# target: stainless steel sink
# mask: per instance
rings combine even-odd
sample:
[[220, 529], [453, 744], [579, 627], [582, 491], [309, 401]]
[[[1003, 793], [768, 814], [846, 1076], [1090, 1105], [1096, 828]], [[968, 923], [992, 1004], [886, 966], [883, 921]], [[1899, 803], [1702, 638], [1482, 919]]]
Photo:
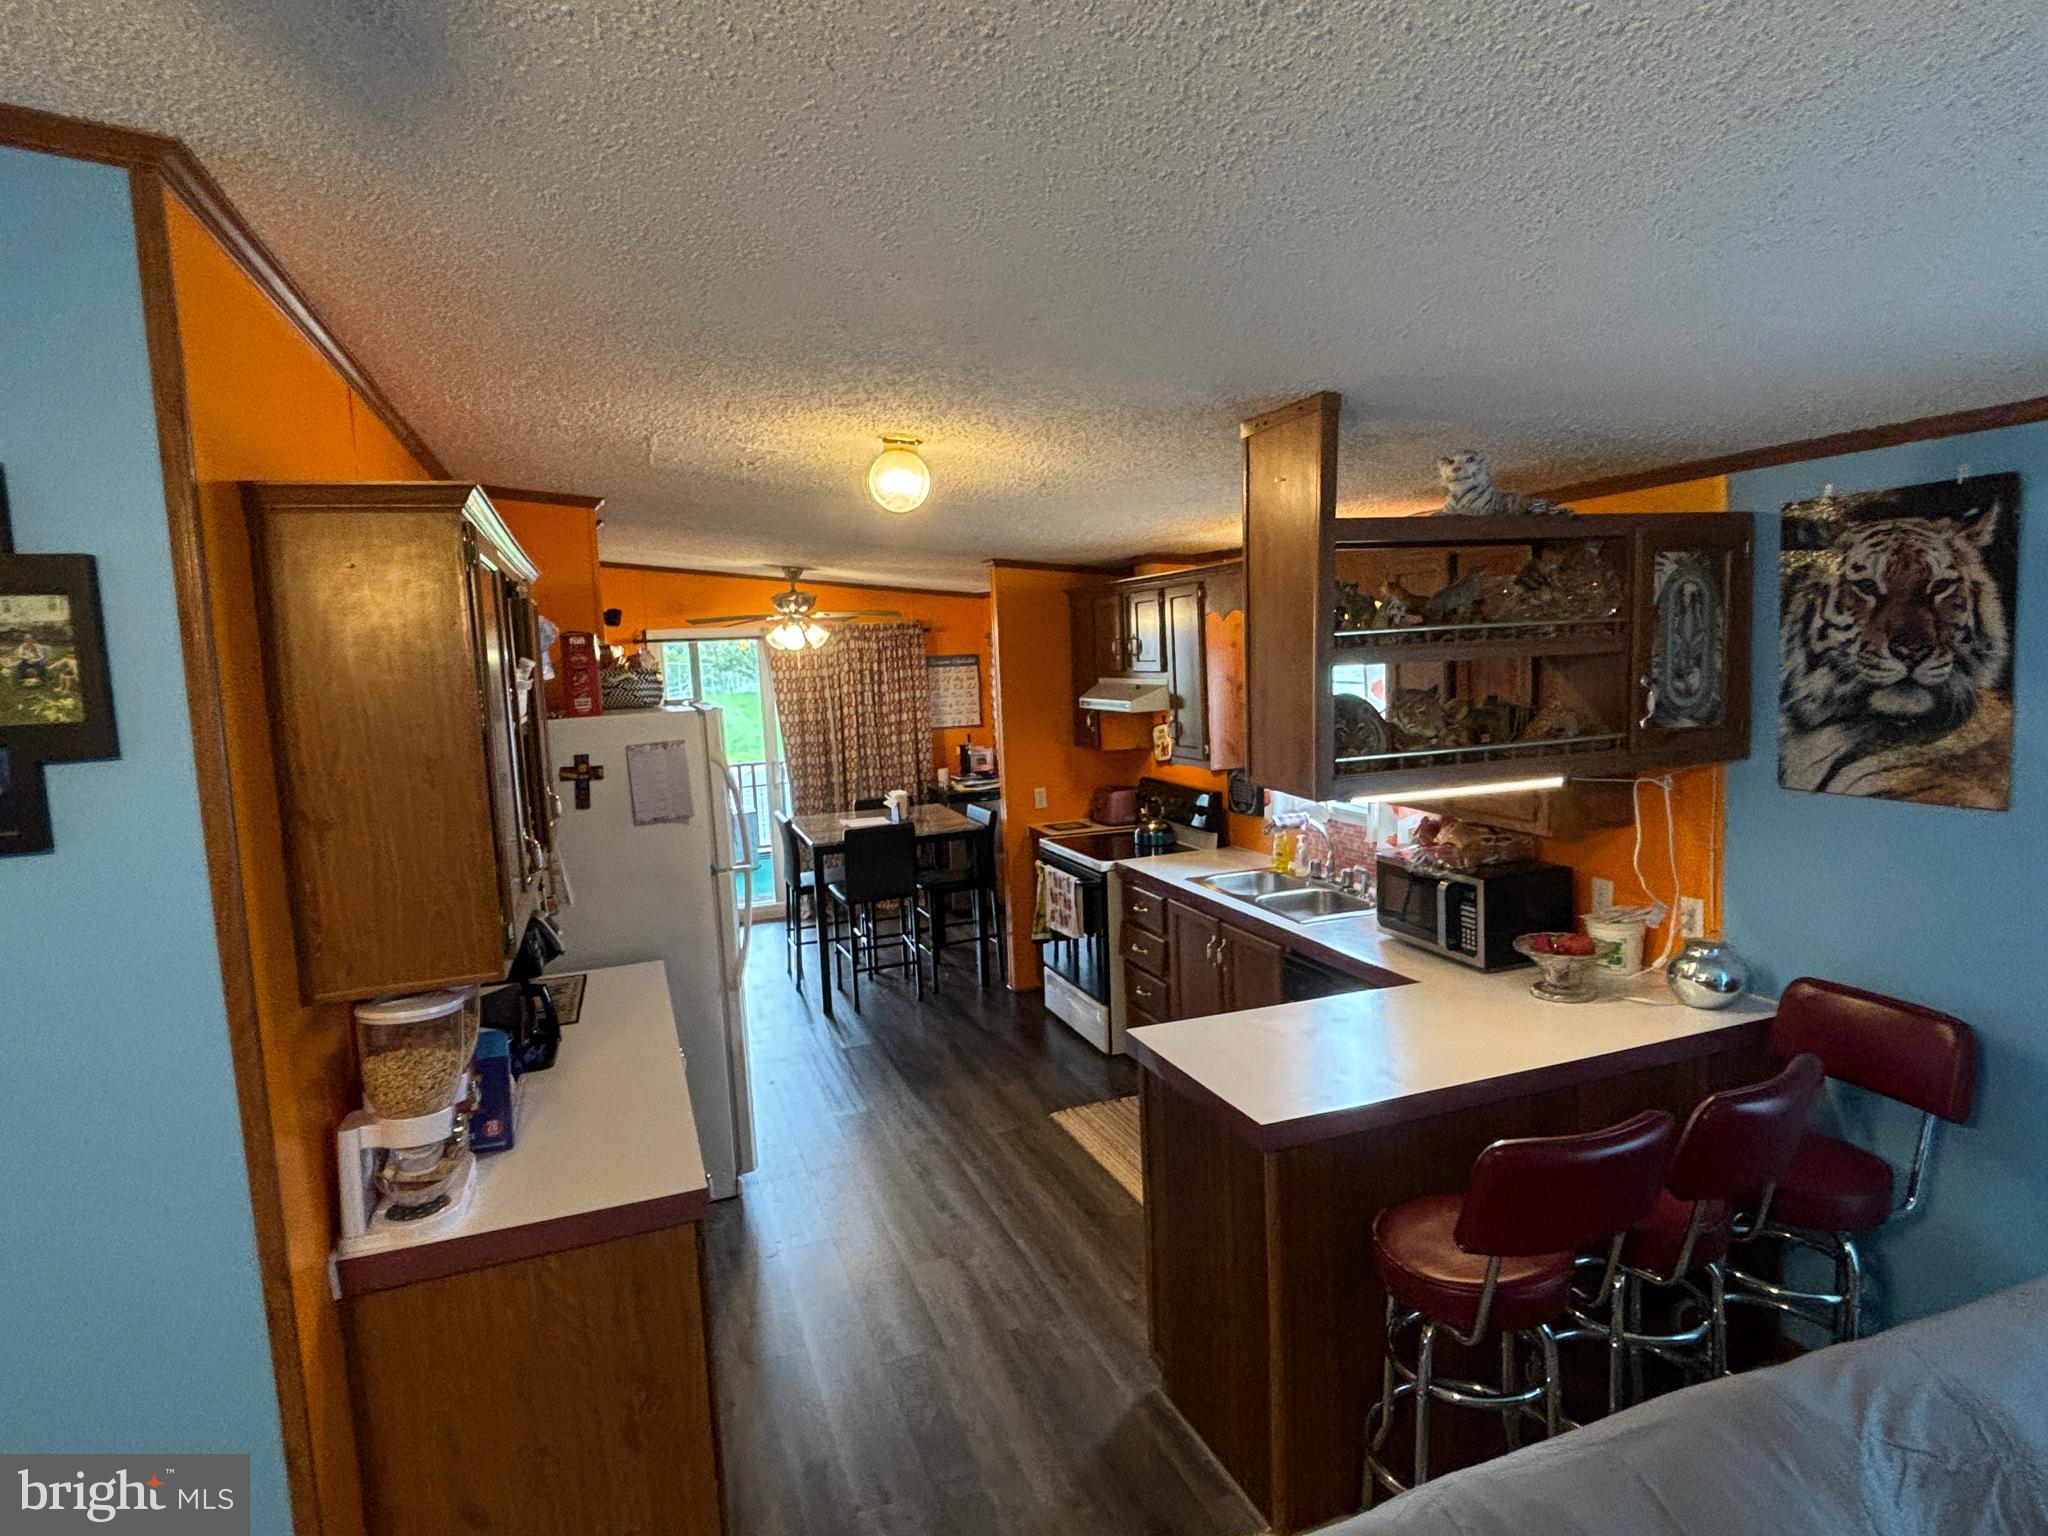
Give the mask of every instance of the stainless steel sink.
[[1257, 897], [1255, 904], [1260, 910], [1297, 923], [1307, 923], [1360, 915], [1375, 910], [1372, 901], [1342, 890], [1318, 886], [1277, 891]]
[[1203, 877], [1195, 882], [1223, 894], [1250, 902], [1278, 893], [1300, 893], [1310, 889], [1311, 882], [1303, 878], [1267, 869], [1250, 870]]

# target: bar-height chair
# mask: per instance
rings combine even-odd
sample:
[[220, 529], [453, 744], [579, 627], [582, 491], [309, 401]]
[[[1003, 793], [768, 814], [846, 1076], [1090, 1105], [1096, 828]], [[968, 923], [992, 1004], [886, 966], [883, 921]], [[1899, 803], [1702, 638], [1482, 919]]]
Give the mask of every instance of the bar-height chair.
[[[825, 884], [831, 932], [827, 987], [836, 984], [837, 958], [844, 956], [850, 969], [852, 999], [857, 1012], [860, 1005], [860, 977], [864, 969], [871, 976], [881, 969], [876, 958], [883, 943], [901, 944], [904, 960], [890, 969], [908, 967], [913, 973], [916, 996], [923, 998], [923, 970], [917, 947], [914, 911], [917, 883], [915, 830], [908, 822], [868, 827], [847, 827], [844, 836], [844, 868], [841, 878]], [[885, 902], [896, 905], [896, 932], [882, 931], [876, 910]], [[839, 936], [842, 916], [847, 923], [844, 942]]]
[[915, 916], [922, 951], [931, 957], [934, 993], [939, 991], [943, 951], [958, 941], [948, 940], [946, 927], [948, 906], [954, 895], [965, 894], [972, 899], [977, 981], [984, 990], [989, 984], [988, 954], [992, 940], [998, 956], [998, 973], [1006, 979], [1006, 969], [995, 911], [996, 889], [996, 816], [993, 807], [971, 803], [964, 808], [966, 817], [977, 825], [975, 831], [955, 840], [967, 853], [964, 868], [950, 867], [921, 875], [918, 882], [918, 904]]
[[852, 803], [852, 812], [857, 814], [885, 811], [888, 803], [884, 797], [857, 797]]
[[[1646, 1352], [1704, 1377], [1728, 1374], [1724, 1261], [1732, 1242], [1767, 1220], [1777, 1184], [1795, 1156], [1824, 1075], [1820, 1058], [1806, 1052], [1768, 1080], [1710, 1095], [1695, 1108], [1679, 1137], [1670, 1172], [1649, 1213], [1626, 1234], [1604, 1322], [1575, 1305], [1573, 1336], [1594, 1336], [1605, 1341], [1608, 1358], [1608, 1408], [1611, 1413], [1642, 1396], [1642, 1360]], [[1644, 1331], [1645, 1288], [1678, 1289], [1682, 1305], [1699, 1311], [1698, 1324], [1661, 1333]], [[1588, 1271], [1602, 1260], [1582, 1257], [1578, 1263]], [[1705, 1290], [1691, 1277], [1703, 1272]]]
[[785, 974], [793, 974], [797, 988], [801, 993], [804, 976], [803, 952], [806, 942], [802, 908], [805, 901], [810, 902], [813, 913], [817, 913], [819, 897], [817, 872], [808, 866], [802, 842], [797, 836], [793, 820], [784, 819], [781, 826], [785, 883]]
[[1937, 1120], [1965, 1121], [1974, 1101], [1977, 1047], [1971, 1027], [1952, 1016], [1875, 993], [1814, 978], [1799, 978], [1786, 987], [1770, 1030], [1770, 1049], [1780, 1057], [1808, 1051], [1819, 1057], [1828, 1076], [1918, 1109], [1923, 1115], [1901, 1205], [1894, 1207], [1894, 1169], [1880, 1156], [1840, 1139], [1809, 1130], [1778, 1185], [1770, 1218], [1747, 1240], [1810, 1249], [1833, 1262], [1833, 1290], [1808, 1291], [1729, 1267], [1730, 1301], [1764, 1305], [1819, 1326], [1836, 1342], [1861, 1335], [1862, 1266], [1855, 1239], [1921, 1209]]
[[[1518, 1445], [1522, 1415], [1541, 1416], [1547, 1436], [1564, 1428], [1554, 1323], [1567, 1316], [1577, 1250], [1605, 1245], [1609, 1253], [1596, 1303], [1604, 1304], [1616, 1282], [1624, 1237], [1652, 1208], [1669, 1164], [1677, 1126], [1669, 1112], [1646, 1111], [1618, 1124], [1583, 1134], [1497, 1141], [1479, 1153], [1463, 1191], [1413, 1199], [1380, 1211], [1373, 1228], [1375, 1261], [1387, 1293], [1383, 1378], [1380, 1400], [1368, 1410], [1363, 1500], [1370, 1504], [1375, 1482], [1395, 1494], [1407, 1488], [1379, 1458], [1399, 1400], [1414, 1402], [1413, 1485], [1429, 1478], [1430, 1410], [1435, 1402], [1502, 1413], [1509, 1447]], [[1439, 1332], [1469, 1348], [1496, 1334], [1500, 1340], [1501, 1380], [1498, 1386], [1438, 1376], [1434, 1362]], [[1541, 1379], [1527, 1388], [1517, 1386], [1516, 1350], [1519, 1341], [1535, 1341]], [[1414, 1367], [1402, 1362], [1399, 1343], [1408, 1330], [1419, 1328]]]

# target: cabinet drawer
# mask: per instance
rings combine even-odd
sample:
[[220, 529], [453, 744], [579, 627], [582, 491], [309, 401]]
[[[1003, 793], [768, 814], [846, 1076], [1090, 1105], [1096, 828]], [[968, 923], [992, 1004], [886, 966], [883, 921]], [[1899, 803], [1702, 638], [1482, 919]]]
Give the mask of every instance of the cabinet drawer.
[[1164, 1018], [1168, 1013], [1168, 985], [1164, 980], [1134, 969], [1126, 969], [1126, 988], [1129, 1011], [1134, 1015], [1143, 1013], [1150, 1016], [1149, 1022]]
[[1165, 899], [1153, 890], [1126, 882], [1123, 886], [1123, 918], [1126, 923], [1162, 938], [1165, 933]]
[[1127, 966], [1147, 972], [1155, 978], [1163, 978], [1167, 973], [1168, 954], [1166, 941], [1160, 936], [1128, 923], [1123, 931], [1122, 954]]

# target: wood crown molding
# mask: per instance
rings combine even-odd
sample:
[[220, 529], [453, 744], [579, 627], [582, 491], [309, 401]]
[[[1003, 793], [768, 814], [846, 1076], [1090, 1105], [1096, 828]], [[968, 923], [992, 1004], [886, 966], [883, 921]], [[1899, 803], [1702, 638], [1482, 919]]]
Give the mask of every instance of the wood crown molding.
[[507, 501], [581, 508], [596, 512], [605, 505], [606, 497], [508, 487], [487, 483], [481, 487], [493, 501]]
[[992, 570], [1023, 570], [1099, 576], [1113, 579], [1128, 574], [1128, 567], [1125, 563], [1096, 564], [1050, 562], [1014, 559], [990, 559], [984, 563]]
[[[785, 578], [749, 571], [669, 566], [643, 562], [600, 560], [600, 570], [616, 570], [723, 579], [759, 581], [778, 587], [787, 585]], [[966, 599], [986, 599], [989, 594], [984, 590], [919, 587], [864, 580], [806, 577], [810, 584], [913, 595]]]
[[0, 145], [114, 165], [150, 175], [153, 184], [174, 194], [229, 254], [239, 268], [283, 313], [434, 479], [455, 478], [352, 353], [343, 345], [186, 144], [178, 138], [18, 106], [0, 105]]
[[1239, 429], [1241, 438], [1246, 438], [1302, 417], [1326, 411], [1329, 418], [1334, 423], [1341, 408], [1341, 395], [1333, 391], [1319, 391], [1243, 421]]
[[1792, 441], [1764, 448], [1689, 461], [1578, 482], [1538, 492], [1549, 500], [1586, 499], [1647, 489], [1947, 437], [2048, 420], [2048, 394], [2022, 400]]

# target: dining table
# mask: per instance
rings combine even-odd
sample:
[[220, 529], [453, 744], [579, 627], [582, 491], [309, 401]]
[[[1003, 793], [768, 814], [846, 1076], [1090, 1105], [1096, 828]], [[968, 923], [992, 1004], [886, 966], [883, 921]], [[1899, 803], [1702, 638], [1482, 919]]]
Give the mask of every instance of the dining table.
[[[829, 811], [806, 814], [777, 813], [776, 820], [790, 829], [809, 868], [816, 875], [812, 924], [820, 958], [822, 1007], [827, 1018], [835, 1017], [830, 965], [825, 963], [825, 859], [845, 852], [846, 826], [888, 821], [885, 811]], [[949, 842], [983, 830], [980, 824], [958, 811], [942, 804], [915, 804], [907, 813], [919, 846]], [[788, 873], [793, 889], [803, 872], [801, 867]]]

